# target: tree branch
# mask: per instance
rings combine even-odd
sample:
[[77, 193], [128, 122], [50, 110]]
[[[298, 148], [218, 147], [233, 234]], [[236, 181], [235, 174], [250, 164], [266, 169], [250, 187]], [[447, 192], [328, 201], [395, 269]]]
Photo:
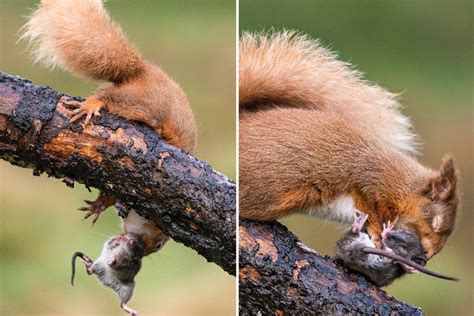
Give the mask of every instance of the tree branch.
[[[21, 78], [0, 73], [0, 157], [18, 166], [33, 168], [35, 176], [43, 172], [58, 178], [67, 177], [115, 196], [127, 207], [136, 209], [138, 213], [150, 219], [174, 239], [194, 249], [208, 260], [216, 263], [229, 273], [235, 274], [235, 184], [205, 163], [162, 141], [159, 135], [143, 124], [128, 122], [118, 117], [106, 114], [94, 119], [93, 125], [84, 130], [79, 124], [69, 124], [70, 111], [57, 101], [64, 95], [49, 88], [36, 86]], [[256, 223], [240, 221], [240, 310], [242, 315], [300, 314], [407, 314], [422, 315], [422, 310], [397, 301], [358, 275], [350, 274], [331, 259], [320, 255], [304, 245], [282, 225], [277, 223]]]
[[382, 290], [371, 284], [361, 276], [350, 273], [327, 256], [322, 256], [306, 246], [284, 226], [276, 222], [270, 223], [258, 223], [240, 220], [239, 233], [239, 292], [240, 315], [419, 315], [423, 315], [421, 309], [399, 302]]
[[181, 150], [164, 142], [152, 129], [143, 124], [126, 121], [122, 118], [104, 113], [85, 129], [79, 124], [69, 124], [70, 110], [57, 101], [64, 95], [47, 87], [39, 87], [24, 79], [0, 72], [0, 157], [15, 165], [34, 169], [34, 176], [44, 172], [56, 178], [66, 177], [90, 187], [95, 187], [107, 194], [118, 198], [127, 209], [133, 208], [141, 215], [150, 219], [175, 240], [194, 249], [209, 261], [217, 264], [230, 274], [235, 274], [235, 234], [236, 190], [235, 183], [203, 162]]

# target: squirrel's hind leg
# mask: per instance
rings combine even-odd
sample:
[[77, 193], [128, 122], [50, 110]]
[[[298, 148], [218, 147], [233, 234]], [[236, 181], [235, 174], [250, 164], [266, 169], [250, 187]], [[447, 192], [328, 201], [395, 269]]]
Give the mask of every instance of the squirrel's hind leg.
[[87, 212], [84, 217], [84, 219], [86, 219], [92, 216], [93, 216], [92, 223], [95, 224], [95, 223], [98, 219], [101, 213], [107, 209], [108, 207], [113, 206], [116, 204], [116, 199], [113, 197], [107, 195], [102, 192], [100, 192], [100, 193], [96, 200], [95, 201], [91, 201], [85, 200], [84, 202], [88, 205], [83, 207], [79, 208], [80, 211], [85, 211]]

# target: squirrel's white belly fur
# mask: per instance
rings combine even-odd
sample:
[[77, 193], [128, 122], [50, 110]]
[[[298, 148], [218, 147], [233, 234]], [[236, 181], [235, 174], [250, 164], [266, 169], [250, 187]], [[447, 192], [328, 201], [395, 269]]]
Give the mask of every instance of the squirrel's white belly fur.
[[354, 201], [352, 197], [348, 195], [342, 195], [334, 200], [334, 201], [327, 206], [316, 206], [305, 208], [300, 210], [301, 213], [309, 214], [323, 219], [326, 219], [349, 224], [353, 222], [355, 214], [356, 209], [354, 205]]

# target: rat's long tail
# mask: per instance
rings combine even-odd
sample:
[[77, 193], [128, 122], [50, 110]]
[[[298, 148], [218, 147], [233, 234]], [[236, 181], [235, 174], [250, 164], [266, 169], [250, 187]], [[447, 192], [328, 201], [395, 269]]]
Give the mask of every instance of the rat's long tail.
[[446, 275], [436, 272], [430, 270], [414, 262], [407, 258], [402, 257], [390, 252], [381, 249], [375, 248], [366, 247], [362, 249], [365, 253], [371, 254], [375, 254], [387, 257], [401, 263], [403, 263], [414, 268], [423, 273], [439, 278], [454, 281], [460, 281], [460, 279], [458, 278]]
[[336, 55], [323, 47], [317, 41], [291, 31], [270, 34], [266, 33], [255, 34], [245, 32], [240, 39], [239, 68], [239, 106], [242, 113], [263, 110], [270, 107], [293, 107], [335, 111], [348, 117], [352, 122], [361, 124], [386, 144], [405, 153], [416, 153], [415, 135], [411, 131], [411, 125], [407, 117], [403, 116], [399, 110], [400, 106], [395, 95], [378, 86], [364, 81], [360, 73], [352, 69], [349, 64], [336, 59]]
[[[77, 257], [81, 258], [84, 261], [82, 262], [87, 262], [91, 264], [92, 264], [92, 261], [88, 256], [81, 252], [74, 252], [72, 258], [72, 268], [71, 283], [72, 287], [74, 285], [75, 269], [75, 262]], [[87, 270], [87, 267], [86, 268]]]
[[102, 0], [82, 0], [78, 1], [42, 0], [40, 5], [23, 28], [22, 38], [29, 40], [30, 44], [30, 49], [35, 61], [50, 67], [58, 66], [75, 74], [81, 75], [92, 79], [103, 80], [119, 83], [140, 73], [144, 67], [144, 61], [132, 46], [128, 43], [119, 26], [112, 21], [103, 6]]

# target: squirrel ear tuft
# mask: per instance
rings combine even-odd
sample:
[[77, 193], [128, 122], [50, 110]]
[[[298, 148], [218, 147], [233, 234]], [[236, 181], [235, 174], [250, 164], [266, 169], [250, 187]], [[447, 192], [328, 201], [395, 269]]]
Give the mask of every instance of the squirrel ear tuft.
[[431, 200], [446, 201], [453, 197], [455, 192], [458, 178], [457, 173], [454, 167], [454, 163], [452, 157], [449, 155], [447, 155], [443, 158], [439, 173], [436, 177], [430, 180], [429, 186], [429, 190], [427, 190], [427, 195]]
[[454, 166], [453, 160], [451, 156], [447, 155], [443, 158], [440, 169], [436, 176], [429, 180], [427, 189], [424, 193], [430, 200], [437, 202], [431, 209], [432, 220], [431, 225], [433, 229], [436, 233], [441, 233], [445, 232], [449, 234], [454, 229], [457, 210], [460, 202], [457, 190], [458, 174]]

